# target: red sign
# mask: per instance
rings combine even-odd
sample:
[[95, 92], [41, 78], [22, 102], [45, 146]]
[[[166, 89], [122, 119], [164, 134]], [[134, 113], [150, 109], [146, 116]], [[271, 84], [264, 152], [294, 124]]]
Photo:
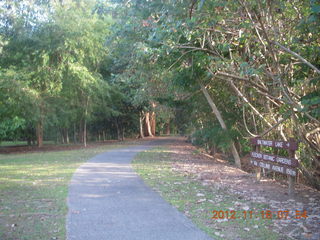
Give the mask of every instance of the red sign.
[[297, 142], [293, 141], [278, 141], [268, 140], [257, 138], [251, 138], [250, 140], [251, 144], [256, 145], [266, 146], [278, 148], [293, 150], [297, 150], [298, 149], [298, 145]]
[[291, 168], [289, 168], [285, 166], [281, 166], [277, 165], [267, 162], [265, 162], [257, 160], [250, 160], [251, 164], [255, 166], [267, 169], [272, 171], [279, 172], [283, 174], [285, 174], [290, 175], [295, 177], [297, 174], [296, 170]]
[[279, 156], [257, 152], [252, 152], [250, 153], [251, 157], [256, 159], [268, 161], [276, 163], [290, 166], [295, 167], [297, 167], [299, 164], [297, 160], [292, 158], [283, 157]]

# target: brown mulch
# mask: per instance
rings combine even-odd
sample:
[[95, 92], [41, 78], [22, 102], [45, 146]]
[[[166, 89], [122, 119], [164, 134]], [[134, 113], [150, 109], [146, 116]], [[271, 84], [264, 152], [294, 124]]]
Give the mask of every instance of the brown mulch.
[[295, 194], [292, 198], [288, 194], [288, 188], [286, 180], [275, 180], [268, 178], [264, 178], [259, 182], [257, 182], [254, 174], [246, 172], [237, 168], [223, 159], [223, 155], [217, 154], [213, 157], [204, 153], [199, 154], [197, 148], [186, 142], [184, 138], [171, 145], [170, 149], [172, 156], [176, 161], [173, 165], [173, 170], [189, 174], [204, 184], [211, 184], [226, 189], [231, 193], [236, 195], [247, 201], [268, 204], [271, 211], [290, 211], [290, 216], [296, 216], [296, 210], [301, 212], [305, 210], [308, 216], [307, 218], [302, 218], [298, 219], [292, 218], [284, 220], [277, 219], [273, 221], [274, 231], [278, 232], [285, 235], [290, 239], [309, 239], [316, 240], [320, 239], [320, 192], [305, 185], [297, 183], [295, 187]]

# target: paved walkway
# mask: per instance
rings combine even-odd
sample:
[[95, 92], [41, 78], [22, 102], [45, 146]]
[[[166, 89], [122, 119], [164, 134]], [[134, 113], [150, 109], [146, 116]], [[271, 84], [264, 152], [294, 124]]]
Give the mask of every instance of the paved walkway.
[[67, 217], [67, 240], [165, 240], [207, 240], [212, 239], [193, 225], [191, 221], [169, 204], [162, 199], [159, 194], [150, 189], [133, 170], [130, 163], [136, 154], [141, 151], [148, 149], [151, 145], [132, 146], [114, 150], [100, 154], [91, 159], [80, 167], [75, 173], [71, 181], [69, 188], [68, 202], [69, 210]]

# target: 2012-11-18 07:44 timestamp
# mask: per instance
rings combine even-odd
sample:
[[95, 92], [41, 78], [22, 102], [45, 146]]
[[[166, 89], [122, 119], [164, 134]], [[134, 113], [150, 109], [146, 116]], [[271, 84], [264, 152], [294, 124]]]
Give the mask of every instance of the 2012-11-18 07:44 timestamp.
[[305, 219], [309, 216], [307, 216], [307, 211], [305, 210], [302, 211], [296, 210], [295, 211], [283, 210], [274, 211], [268, 210], [255, 211], [251, 210], [245, 211], [225, 210], [227, 211], [219, 210], [213, 210], [211, 219], [251, 219], [255, 218], [266, 219], [279, 219], [284, 220], [292, 218], [297, 219]]

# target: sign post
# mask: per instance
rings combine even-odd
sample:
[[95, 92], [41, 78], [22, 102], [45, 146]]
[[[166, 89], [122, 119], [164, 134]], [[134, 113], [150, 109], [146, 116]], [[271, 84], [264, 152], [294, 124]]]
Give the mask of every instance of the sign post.
[[[258, 167], [255, 169], [256, 173], [256, 181], [259, 182], [260, 182], [261, 178], [261, 167]], [[254, 145], [256, 146], [253, 146], [254, 151], [259, 152], [260, 152], [260, 146], [258, 145]]]
[[[297, 175], [297, 171], [296, 169], [299, 165], [298, 161], [295, 158], [295, 152], [298, 148], [298, 144], [291, 138], [289, 142], [285, 141], [280, 141], [266, 140], [258, 138], [253, 138], [249, 140], [253, 146], [251, 147], [254, 151], [250, 153], [251, 157], [250, 163], [256, 167], [256, 178], [259, 182], [261, 178], [261, 168], [267, 169], [272, 171], [277, 172], [284, 174], [288, 176], [288, 192], [289, 196], [294, 196], [294, 188], [295, 178]], [[287, 149], [289, 157], [285, 157], [274, 155], [264, 153], [260, 151], [261, 146], [265, 146], [275, 148]]]
[[[289, 196], [293, 196], [294, 195], [294, 191], [295, 177], [294, 177], [290, 175], [288, 175], [288, 181], [289, 187], [288, 192]], [[289, 157], [291, 158], [295, 158], [295, 150], [290, 150], [289, 148]], [[290, 142], [293, 142], [293, 139], [290, 139]]]

